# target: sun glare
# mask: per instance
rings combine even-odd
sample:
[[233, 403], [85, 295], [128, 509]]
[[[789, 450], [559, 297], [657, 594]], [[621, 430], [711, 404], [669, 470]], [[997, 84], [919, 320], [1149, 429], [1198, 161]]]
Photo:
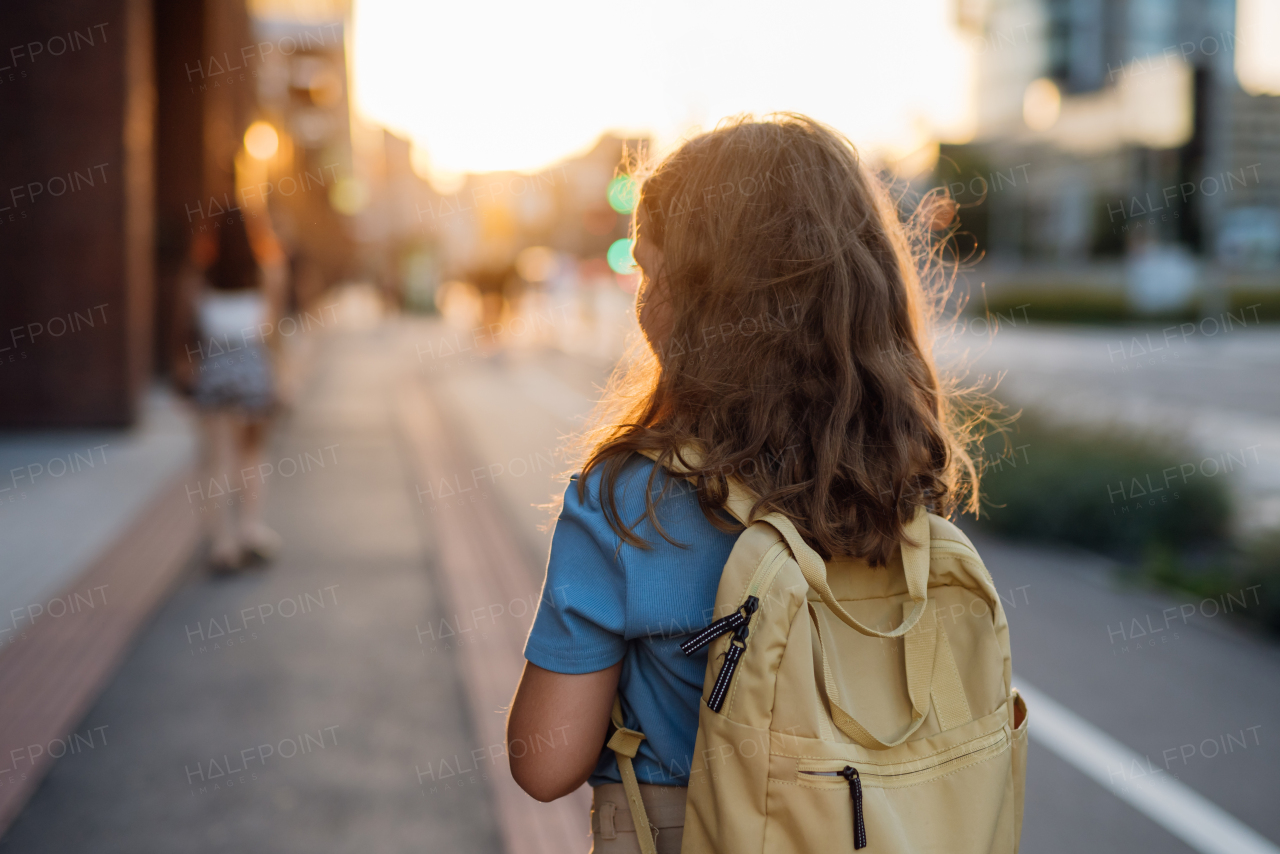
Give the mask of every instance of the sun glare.
[[464, 172], [540, 169], [586, 148], [603, 132], [651, 135], [660, 148], [723, 117], [743, 112], [801, 111], [836, 126], [860, 145], [902, 155], [935, 138], [961, 135], [969, 116], [969, 52], [952, 27], [951, 0], [905, 0], [891, 4], [866, 0], [831, 5], [656, 0], [639, 13], [633, 6], [568, 0], [550, 7], [512, 2], [499, 9], [477, 4], [424, 4], [410, 0], [359, 0], [355, 8], [353, 49], [356, 108], [367, 117], [413, 139], [433, 177]]

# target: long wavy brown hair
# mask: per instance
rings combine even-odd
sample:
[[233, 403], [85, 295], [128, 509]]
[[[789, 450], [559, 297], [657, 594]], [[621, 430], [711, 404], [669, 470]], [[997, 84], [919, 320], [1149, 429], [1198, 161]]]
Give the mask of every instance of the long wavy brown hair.
[[[922, 505], [940, 514], [977, 509], [977, 470], [967, 450], [972, 420], [940, 381], [931, 356], [929, 334], [939, 295], [921, 285], [930, 239], [916, 240], [918, 219], [937, 224], [937, 208], [924, 204], [905, 222], [882, 184], [843, 135], [805, 116], [784, 113], [762, 120], [736, 119], [685, 143], [643, 176], [636, 223], [664, 254], [664, 292], [669, 303], [670, 335], [615, 371], [595, 429], [587, 433], [581, 492], [592, 469], [602, 468], [601, 494], [606, 517], [623, 542], [649, 547], [634, 529], [641, 520], [621, 520], [613, 493], [619, 474], [633, 452], [656, 451], [662, 465], [678, 457], [690, 470], [703, 513], [722, 531], [736, 528], [720, 514], [732, 476], [756, 495], [755, 515], [777, 510], [792, 520], [805, 540], [824, 556], [858, 556], [878, 566], [892, 558], [916, 509]], [[648, 484], [645, 517], [671, 543], [656, 514], [656, 466]], [[681, 448], [697, 448], [698, 455], [681, 455]]]

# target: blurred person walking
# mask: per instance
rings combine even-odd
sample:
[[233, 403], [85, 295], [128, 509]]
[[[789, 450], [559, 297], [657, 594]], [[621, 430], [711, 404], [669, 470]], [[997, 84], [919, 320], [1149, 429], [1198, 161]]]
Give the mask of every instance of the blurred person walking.
[[204, 484], [201, 497], [213, 504], [210, 520], [211, 547], [210, 560], [215, 573], [235, 572], [251, 560], [270, 560], [279, 552], [281, 537], [263, 523], [264, 483], [258, 474], [269, 429], [279, 402], [277, 374], [273, 359], [276, 325], [281, 313], [285, 280], [280, 250], [264, 216], [256, 217], [253, 236], [242, 215], [222, 221], [214, 234], [201, 234], [193, 244], [194, 273], [184, 278], [182, 306], [188, 343], [180, 381], [202, 415]]

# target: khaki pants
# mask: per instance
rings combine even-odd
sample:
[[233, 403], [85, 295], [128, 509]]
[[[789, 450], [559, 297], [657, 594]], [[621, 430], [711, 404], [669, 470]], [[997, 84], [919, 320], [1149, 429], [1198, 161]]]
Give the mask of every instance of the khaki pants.
[[[640, 854], [641, 850], [628, 805], [624, 788], [621, 784], [604, 784], [593, 789], [593, 803], [591, 815], [591, 827], [593, 838], [592, 854]], [[650, 824], [656, 832], [655, 840], [658, 854], [680, 854], [688, 788], [640, 784], [639, 786]]]

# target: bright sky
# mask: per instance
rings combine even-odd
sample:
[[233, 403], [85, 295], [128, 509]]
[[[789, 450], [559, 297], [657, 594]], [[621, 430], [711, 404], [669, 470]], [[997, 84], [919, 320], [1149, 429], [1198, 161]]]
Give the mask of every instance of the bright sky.
[[964, 40], [952, 28], [954, 0], [837, 0], [829, 3], [744, 0], [651, 0], [646, 4], [590, 0], [424, 3], [419, 0], [356, 0], [354, 14], [354, 80], [356, 108], [368, 118], [412, 138], [438, 173], [540, 168], [587, 147], [605, 130], [651, 133], [662, 147], [696, 126], [711, 127], [719, 118], [741, 112], [800, 111], [838, 127], [860, 145], [902, 155], [939, 136], [964, 136], [970, 113], [970, 57]]

